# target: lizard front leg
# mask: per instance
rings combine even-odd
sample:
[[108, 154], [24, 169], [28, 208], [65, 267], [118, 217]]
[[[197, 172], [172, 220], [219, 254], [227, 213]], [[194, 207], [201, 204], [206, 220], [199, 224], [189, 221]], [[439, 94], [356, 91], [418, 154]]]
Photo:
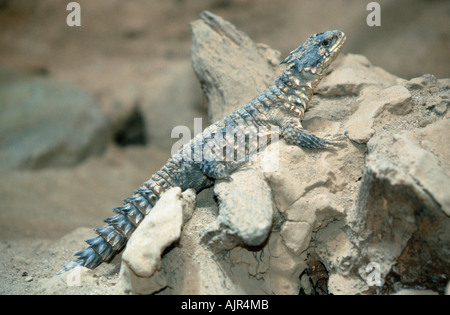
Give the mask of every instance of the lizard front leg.
[[328, 148], [335, 145], [341, 145], [344, 138], [343, 136], [334, 136], [330, 137], [320, 138], [316, 136], [312, 133], [306, 130], [304, 130], [299, 119], [294, 118], [290, 118], [285, 120], [282, 126], [281, 132], [281, 136], [285, 139], [287, 143], [307, 148]]

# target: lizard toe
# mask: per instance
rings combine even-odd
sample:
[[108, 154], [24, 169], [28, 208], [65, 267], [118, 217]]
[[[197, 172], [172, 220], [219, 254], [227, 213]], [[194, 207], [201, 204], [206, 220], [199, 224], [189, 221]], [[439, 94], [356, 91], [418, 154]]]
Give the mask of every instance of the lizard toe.
[[325, 147], [340, 147], [345, 145], [346, 143], [347, 137], [344, 135], [337, 134], [332, 136], [322, 138], [327, 142], [327, 146]]

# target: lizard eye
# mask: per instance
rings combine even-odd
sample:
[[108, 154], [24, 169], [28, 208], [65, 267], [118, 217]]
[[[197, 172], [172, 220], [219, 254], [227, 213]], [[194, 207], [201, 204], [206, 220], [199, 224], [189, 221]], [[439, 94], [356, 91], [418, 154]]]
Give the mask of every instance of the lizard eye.
[[325, 47], [329, 45], [329, 41], [325, 39], [325, 40], [322, 41], [321, 45]]

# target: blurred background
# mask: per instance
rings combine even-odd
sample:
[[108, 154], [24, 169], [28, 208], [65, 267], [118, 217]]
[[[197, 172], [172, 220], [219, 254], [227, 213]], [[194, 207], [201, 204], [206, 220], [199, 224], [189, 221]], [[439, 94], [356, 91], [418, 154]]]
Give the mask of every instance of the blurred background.
[[450, 73], [449, 51], [450, 45], [450, 0], [381, 0], [381, 27], [369, 27], [366, 22], [368, 1], [356, 0], [130, 0], [81, 0], [81, 27], [69, 27], [66, 23], [68, 1], [54, 0], [0, 0], [0, 237], [11, 238], [26, 236], [56, 238], [79, 226], [97, 227], [102, 225], [101, 219], [111, 214], [111, 209], [116, 206], [163, 164], [170, 154], [171, 145], [177, 140], [170, 137], [171, 129], [178, 124], [192, 127], [194, 117], [204, 117], [203, 129], [208, 124], [205, 101], [190, 64], [191, 37], [189, 23], [199, 17], [200, 12], [208, 10], [231, 22], [257, 42], [262, 42], [279, 51], [284, 56], [299, 45], [311, 34], [332, 29], [341, 29], [348, 37], [343, 53], [364, 54], [373, 64], [407, 80], [430, 72], [438, 78], [448, 78]]

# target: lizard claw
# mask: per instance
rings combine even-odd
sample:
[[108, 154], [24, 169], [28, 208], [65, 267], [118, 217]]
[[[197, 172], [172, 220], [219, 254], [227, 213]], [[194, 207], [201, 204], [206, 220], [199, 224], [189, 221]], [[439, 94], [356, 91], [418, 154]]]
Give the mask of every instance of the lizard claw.
[[233, 182], [233, 177], [232, 179], [231, 175], [227, 175], [225, 176], [221, 179], [228, 181], [229, 182]]

